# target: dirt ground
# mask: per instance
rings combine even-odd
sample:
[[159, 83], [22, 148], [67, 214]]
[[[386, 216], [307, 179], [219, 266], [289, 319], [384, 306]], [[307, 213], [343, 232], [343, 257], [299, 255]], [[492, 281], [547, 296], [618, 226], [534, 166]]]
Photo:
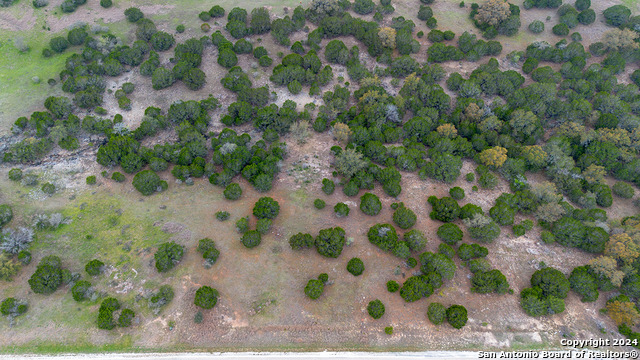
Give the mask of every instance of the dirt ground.
[[[274, 189], [267, 194], [281, 203], [281, 213], [259, 247], [249, 250], [242, 247], [233, 222], [251, 213], [252, 206], [261, 195], [242, 179], [238, 180], [244, 191], [242, 198], [234, 203], [223, 199], [222, 190], [199, 178], [192, 187], [177, 183], [168, 172], [160, 175], [171, 183], [168, 192], [142, 198], [131, 186], [131, 175], [122, 185], [99, 177], [99, 187], [87, 187], [84, 177], [104, 170], [95, 163], [95, 147], [88, 144], [96, 139], [85, 138], [80, 151], [56, 153], [32, 169], [59, 186], [59, 194], [50, 198], [37, 191], [6, 183], [7, 168], [0, 169], [0, 203], [23, 204], [17, 220], [26, 222], [34, 212], [73, 209], [75, 224], [93, 224], [79, 209], [85, 204], [109, 204], [109, 212], [97, 214], [107, 221], [114, 211], [124, 212], [122, 227], [94, 229], [103, 243], [88, 243], [80, 230], [56, 232], [39, 238], [33, 261], [10, 283], [0, 283], [0, 298], [15, 296], [30, 299], [30, 311], [12, 327], [0, 319], [0, 337], [17, 346], [46, 342], [66, 344], [85, 343], [98, 345], [120, 343], [132, 349], [273, 350], [357, 350], [419, 350], [512, 348], [521, 349], [555, 347], [563, 336], [581, 339], [619, 336], [613, 323], [599, 312], [607, 299], [604, 295], [595, 303], [582, 303], [572, 292], [566, 300], [566, 311], [560, 315], [536, 319], [526, 316], [519, 307], [518, 296], [542, 261], [568, 274], [575, 266], [586, 264], [593, 256], [577, 250], [541, 243], [538, 230], [516, 238], [506, 226], [500, 237], [488, 246], [490, 263], [505, 274], [515, 294], [483, 295], [470, 293], [470, 273], [458, 259], [456, 276], [429, 298], [406, 304], [398, 294], [387, 293], [385, 283], [389, 280], [403, 281], [419, 269], [408, 269], [401, 260], [374, 247], [366, 240], [366, 233], [373, 224], [392, 221], [391, 202], [402, 201], [419, 216], [415, 228], [423, 231], [429, 240], [427, 251], [436, 251], [440, 242], [435, 234], [440, 223], [429, 218], [430, 206], [425, 202], [430, 195], [445, 196], [451, 186], [461, 186], [468, 196], [459, 204], [473, 202], [488, 211], [497, 196], [510, 189], [503, 181], [495, 190], [475, 192], [462, 176], [452, 185], [420, 180], [415, 173], [403, 173], [402, 192], [396, 200], [384, 195], [378, 184], [374, 191], [383, 201], [383, 211], [376, 217], [365, 216], [358, 208], [359, 197], [346, 197], [339, 188], [329, 197], [320, 191], [320, 179], [331, 176], [331, 134], [315, 134], [302, 146], [287, 138], [290, 156], [283, 162]], [[109, 257], [113, 262], [107, 274], [93, 280], [98, 289], [121, 299], [138, 312], [137, 323], [130, 328], [104, 332], [94, 326], [98, 303], [76, 304], [66, 287], [47, 297], [32, 294], [25, 285], [39, 259], [48, 254], [63, 255], [66, 265], [78, 272], [93, 257]], [[207, 83], [201, 91], [188, 91], [181, 82], [159, 92], [151, 89], [150, 79], [133, 70], [109, 81], [107, 88], [114, 92], [125, 82], [135, 82], [131, 112], [120, 111], [112, 93], [104, 96], [109, 116], [122, 112], [127, 128], [137, 127], [147, 106], [167, 107], [176, 100], [203, 99], [211, 94], [220, 100], [223, 108], [212, 113], [212, 132], [224, 128], [219, 119], [236, 96], [219, 85], [226, 71], [216, 64], [217, 50], [209, 46], [204, 52], [202, 68], [207, 75]], [[287, 242], [290, 236], [299, 232], [312, 233], [331, 226], [342, 226], [353, 241], [338, 259], [326, 259], [312, 250], [292, 251]], [[540, 39], [554, 43], [561, 39], [551, 35], [551, 26], [557, 21], [554, 10], [522, 10], [521, 37], [499, 38], [504, 47], [501, 59], [513, 50], [523, 50], [533, 38], [525, 28], [532, 20], [552, 17]], [[462, 330], [432, 325], [426, 318], [427, 305], [432, 302], [463, 305], [469, 310], [469, 322]], [[181, 263], [167, 274], [158, 274], [152, 262], [156, 245], [170, 239], [184, 245], [187, 250]], [[467, 18], [468, 8], [459, 8], [457, 1], [438, 1], [432, 6], [443, 30], [473, 29]], [[194, 324], [193, 292], [201, 285], [211, 285], [222, 293], [216, 308], [204, 312], [204, 323]], [[146, 307], [144, 297], [158, 285], [171, 283], [177, 295], [171, 304], [157, 317]], [[213, 238], [222, 254], [213, 268], [207, 270], [195, 248], [202, 237]], [[248, 73], [255, 86], [266, 85], [272, 68], [259, 68], [251, 55], [239, 55], [239, 65]], [[576, 28], [583, 36], [585, 45], [596, 40], [605, 29], [600, 13], [614, 1], [592, 1], [599, 20], [588, 28]], [[323, 272], [327, 272], [331, 283], [321, 298], [313, 302], [303, 294], [305, 282]], [[95, 21], [95, 3], [80, 7], [74, 16], [48, 22], [53, 29], [62, 30], [77, 21]], [[11, 30], [27, 29], [36, 15], [27, 12], [21, 18], [0, 12], [0, 28]], [[274, 88], [279, 106], [288, 98], [297, 102], [299, 111], [306, 102], [321, 104], [321, 97], [291, 96], [285, 88]], [[427, 32], [423, 23], [415, 18], [415, 3], [398, 0], [394, 17], [403, 14], [415, 21], [418, 29]], [[366, 313], [367, 302], [379, 298], [386, 306], [386, 315], [375, 321]], [[363, 275], [355, 278], [346, 272], [346, 262], [357, 255], [367, 266]], [[611, 212], [620, 217], [636, 213], [630, 200], [615, 199]], [[140, 8], [147, 14], [166, 18], [174, 6], [149, 3]], [[109, 24], [122, 21], [122, 8], [100, 9], [100, 21]], [[260, 44], [268, 49], [275, 65], [280, 62], [275, 53], [289, 49], [275, 44], [271, 35], [264, 35]], [[445, 63], [446, 72], [468, 73], [479, 64]], [[348, 218], [335, 218], [332, 209], [337, 202], [346, 202], [352, 210]], [[348, 79], [344, 67], [334, 66], [334, 81], [322, 90], [332, 89], [340, 75]], [[173, 33], [174, 23], [167, 19], [156, 21], [159, 29]], [[230, 221], [218, 222], [213, 215], [221, 209], [231, 212]], [[417, 60], [424, 63], [429, 42], [424, 38]], [[203, 33], [192, 30], [175, 36], [178, 42]], [[143, 234], [127, 232], [125, 226], [150, 226]], [[325, 199], [328, 207], [319, 211], [312, 206], [315, 198]], [[172, 50], [160, 54], [163, 65], [168, 66]], [[464, 162], [462, 175], [474, 170], [473, 162]], [[361, 59], [369, 65], [373, 62], [362, 48]], [[394, 326], [392, 337], [383, 333], [384, 326]], [[303, 32], [291, 36], [293, 41], [307, 38]], [[170, 140], [176, 135], [168, 131], [161, 139]], [[344, 39], [347, 46], [357, 45], [353, 38]], [[131, 252], [119, 249], [133, 241]], [[223, 26], [210, 22], [213, 32]], [[132, 38], [133, 29], [124, 34]], [[239, 129], [252, 132], [249, 126]]]

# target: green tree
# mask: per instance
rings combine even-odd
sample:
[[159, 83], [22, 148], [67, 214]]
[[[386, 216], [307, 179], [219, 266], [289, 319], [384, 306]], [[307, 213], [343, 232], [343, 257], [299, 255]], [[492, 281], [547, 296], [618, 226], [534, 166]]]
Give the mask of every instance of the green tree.
[[460, 305], [453, 305], [446, 309], [446, 317], [449, 324], [454, 328], [459, 329], [466, 325], [467, 320], [468, 320], [466, 308]]
[[373, 216], [377, 215], [380, 211], [382, 207], [382, 204], [379, 198], [374, 194], [366, 192], [360, 199], [360, 208], [362, 212], [368, 215]]
[[196, 291], [194, 301], [195, 305], [204, 309], [210, 309], [214, 307], [217, 303], [219, 296], [219, 292], [215, 289], [206, 285], [201, 287]]
[[315, 240], [315, 245], [318, 253], [324, 256], [332, 258], [337, 258], [341, 253], [345, 243], [345, 231], [339, 227], [334, 227], [336, 228], [331, 228], [320, 230], [318, 235]]
[[258, 246], [261, 242], [261, 234], [259, 231], [255, 230], [249, 230], [244, 233], [241, 239], [242, 244], [246, 247], [248, 248], [252, 248]]
[[280, 207], [277, 201], [270, 197], [261, 197], [255, 204], [253, 209], [253, 213], [256, 218], [261, 219], [265, 218], [270, 219], [274, 219], [279, 215]]
[[352, 275], [357, 276], [361, 275], [365, 269], [365, 267], [363, 262], [360, 258], [355, 257], [351, 259], [350, 259], [347, 265], [347, 271], [352, 274]]
[[314, 300], [320, 297], [322, 294], [324, 290], [324, 282], [318, 279], [312, 279], [310, 280], [309, 280], [304, 289], [305, 294], [310, 298]]
[[440, 303], [435, 302], [430, 304], [427, 311], [427, 315], [430, 321], [435, 325], [439, 325], [444, 322], [446, 318], [446, 314], [447, 310], [445, 306]]
[[334, 165], [337, 171], [346, 178], [349, 179], [358, 172], [366, 167], [367, 163], [363, 158], [362, 154], [351, 148], [349, 148], [336, 155]]
[[156, 269], [160, 272], [165, 272], [173, 268], [182, 258], [184, 251], [184, 247], [174, 242], [166, 242], [168, 243], [161, 244], [158, 249], [154, 256]]
[[383, 303], [378, 299], [375, 300], [371, 301], [370, 301], [367, 307], [367, 310], [370, 316], [375, 319], [379, 319], [384, 315], [385, 311], [385, 307]]

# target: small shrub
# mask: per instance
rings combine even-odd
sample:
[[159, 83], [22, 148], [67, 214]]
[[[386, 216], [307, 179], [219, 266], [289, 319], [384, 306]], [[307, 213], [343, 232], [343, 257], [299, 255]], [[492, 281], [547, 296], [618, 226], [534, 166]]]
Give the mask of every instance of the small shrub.
[[392, 326], [388, 326], [384, 328], [384, 330], [385, 334], [390, 335], [394, 334], [393, 333], [393, 328]]
[[310, 298], [315, 300], [321, 296], [324, 290], [324, 283], [322, 280], [316, 279], [310, 279], [304, 289], [305, 294]]
[[334, 207], [334, 213], [339, 217], [345, 217], [349, 215], [350, 210], [348, 206], [344, 203], [341, 202], [341, 203], [336, 204]]
[[86, 177], [86, 184], [88, 185], [92, 185], [96, 184], [97, 180], [97, 179], [95, 175], [91, 175], [91, 176]]
[[118, 172], [114, 172], [112, 175], [112, 180], [113, 180], [120, 183], [124, 182], [126, 179], [124, 175], [122, 173]]
[[229, 219], [230, 215], [230, 213], [226, 211], [219, 211], [215, 213], [216, 219], [220, 221], [225, 221]]
[[330, 195], [334, 192], [335, 188], [335, 184], [332, 180], [325, 178], [322, 181], [322, 190], [326, 195]]
[[261, 234], [259, 231], [255, 230], [249, 230], [244, 233], [241, 239], [242, 244], [246, 247], [249, 248], [253, 248], [257, 246], [261, 243]]
[[435, 325], [440, 325], [445, 321], [446, 317], [446, 307], [440, 303], [434, 302], [429, 305], [427, 312], [428, 319]]
[[356, 257], [355, 257], [350, 260], [349, 261], [347, 265], [347, 271], [352, 274], [352, 275], [357, 276], [361, 275], [365, 269], [365, 268], [364, 264], [362, 260]]
[[400, 289], [400, 285], [395, 281], [391, 280], [386, 283], [387, 291], [392, 293], [396, 292]]
[[224, 197], [228, 200], [236, 200], [240, 198], [242, 194], [242, 190], [239, 184], [235, 183], [228, 184], [224, 191]]
[[325, 201], [321, 199], [315, 199], [314, 202], [314, 207], [319, 210], [324, 209], [324, 208], [326, 205]]
[[219, 296], [219, 292], [215, 289], [208, 286], [202, 286], [196, 291], [194, 301], [195, 305], [204, 309], [210, 309], [214, 307], [217, 303]]
[[216, 248], [214, 241], [209, 238], [200, 239], [197, 247], [197, 251], [201, 253], [203, 258], [211, 265], [215, 264], [221, 252]]
[[380, 211], [382, 207], [382, 204], [379, 198], [375, 194], [369, 193], [365, 193], [360, 199], [360, 208], [362, 212], [368, 215], [373, 216], [377, 215]]
[[166, 242], [168, 243], [161, 244], [158, 249], [154, 256], [155, 260], [155, 266], [159, 272], [165, 272], [175, 267], [175, 266], [182, 258], [184, 251], [184, 247], [174, 242]]
[[272, 225], [272, 220], [270, 219], [261, 219], [257, 221], [256, 229], [260, 234], [264, 235], [268, 233]]
[[543, 32], [545, 27], [543, 22], [539, 20], [535, 20], [529, 24], [528, 28], [532, 33], [537, 34]]
[[22, 170], [17, 168], [13, 168], [8, 172], [8, 176], [11, 181], [18, 181], [22, 180], [23, 174]]
[[103, 270], [105, 265], [102, 261], [95, 259], [93, 259], [87, 263], [85, 267], [85, 271], [90, 275], [92, 276], [96, 276], [100, 274]]
[[280, 209], [279, 203], [272, 198], [268, 197], [261, 197], [255, 204], [253, 210], [253, 214], [259, 219], [265, 218], [272, 219], [276, 218], [278, 216]]
[[367, 310], [370, 316], [375, 319], [379, 319], [384, 315], [385, 311], [385, 307], [383, 303], [379, 300], [377, 299], [370, 302], [369, 303], [367, 307]]
[[236, 225], [236, 229], [239, 233], [243, 234], [247, 232], [249, 228], [249, 222], [248, 217], [244, 217], [239, 219], [238, 219], [235, 224]]
[[449, 190], [449, 192], [450, 196], [454, 199], [456, 200], [460, 200], [464, 199], [465, 195], [465, 193], [463, 189], [459, 187], [454, 187]]
[[463, 306], [457, 305], [453, 305], [446, 309], [446, 316], [447, 320], [452, 327], [459, 329], [466, 325], [467, 319], [468, 319], [467, 314], [467, 310]]

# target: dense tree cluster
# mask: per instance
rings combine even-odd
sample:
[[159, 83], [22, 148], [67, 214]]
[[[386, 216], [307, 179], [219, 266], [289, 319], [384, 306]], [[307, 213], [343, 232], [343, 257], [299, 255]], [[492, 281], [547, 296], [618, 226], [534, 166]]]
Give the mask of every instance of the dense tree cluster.
[[522, 290], [520, 296], [520, 303], [523, 310], [530, 316], [536, 317], [561, 313], [565, 308], [564, 299], [567, 295], [570, 289], [570, 282], [559, 270], [549, 267], [536, 271], [531, 278], [531, 287]]

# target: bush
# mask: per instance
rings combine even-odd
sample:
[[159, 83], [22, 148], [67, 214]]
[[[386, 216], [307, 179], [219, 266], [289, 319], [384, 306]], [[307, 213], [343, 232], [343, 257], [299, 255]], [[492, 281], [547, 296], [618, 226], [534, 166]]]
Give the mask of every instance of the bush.
[[114, 172], [112, 175], [112, 179], [117, 182], [121, 183], [125, 181], [126, 179], [124, 175], [122, 173], [118, 172]]
[[259, 231], [255, 230], [249, 230], [244, 233], [241, 239], [242, 244], [246, 247], [249, 248], [253, 248], [257, 246], [261, 243], [261, 234]]
[[61, 260], [56, 256], [46, 256], [39, 263], [36, 270], [29, 280], [28, 282], [33, 293], [48, 295], [56, 291], [59, 286], [63, 284], [63, 270], [61, 267]]
[[350, 210], [348, 206], [344, 203], [339, 203], [334, 206], [334, 213], [339, 217], [345, 217], [349, 215]]
[[184, 247], [174, 242], [169, 242], [160, 245], [157, 251], [154, 256], [155, 260], [155, 266], [159, 272], [165, 272], [175, 267], [175, 266], [181, 259], [183, 255], [184, 251]]
[[204, 12], [200, 12], [198, 16], [201, 21], [206, 22], [210, 20], [211, 16], [208, 11], [202, 11]]
[[124, 14], [125, 16], [129, 22], [134, 23], [143, 18], [145, 16], [144, 15], [139, 8], [132, 7], [125, 9]]
[[9, 205], [5, 204], [1, 204], [3, 205], [0, 205], [0, 228], [1, 228], [10, 222], [13, 218], [13, 213], [12, 209]]
[[618, 27], [627, 23], [631, 14], [631, 10], [623, 5], [614, 5], [604, 10], [603, 14], [608, 25], [614, 26]]
[[146, 196], [150, 195], [157, 191], [161, 191], [167, 186], [166, 182], [162, 181], [156, 173], [151, 170], [143, 170], [135, 175], [133, 179], [133, 186], [141, 193]]
[[334, 227], [336, 228], [331, 228], [320, 230], [318, 235], [315, 240], [315, 245], [318, 253], [324, 256], [332, 258], [337, 258], [341, 253], [345, 243], [345, 231], [339, 227]]
[[220, 221], [225, 221], [229, 219], [230, 215], [230, 213], [226, 211], [219, 211], [215, 213], [215, 215], [216, 219]]
[[537, 271], [531, 276], [531, 285], [540, 289], [542, 297], [547, 297], [551, 296], [560, 299], [566, 298], [570, 288], [570, 284], [562, 272], [552, 267], [548, 267]]
[[169, 285], [164, 285], [159, 288], [157, 292], [152, 295], [149, 300], [149, 307], [155, 309], [159, 309], [164, 306], [170, 303], [174, 297], [174, 293], [172, 289]]
[[99, 275], [103, 271], [105, 264], [101, 261], [97, 259], [93, 259], [87, 263], [85, 267], [85, 271], [91, 276], [95, 276]]
[[349, 261], [347, 265], [347, 271], [352, 274], [352, 275], [357, 276], [361, 275], [365, 269], [364, 264], [362, 260], [356, 257], [355, 257], [350, 260]]
[[569, 281], [571, 289], [581, 296], [581, 302], [593, 302], [597, 300], [599, 296], [598, 289], [598, 285], [596, 279], [592, 274], [589, 266], [581, 266], [573, 269], [569, 277]]
[[299, 233], [290, 237], [289, 242], [290, 245], [293, 250], [297, 250], [314, 246], [316, 240], [309, 234], [303, 233]]
[[158, 67], [153, 71], [152, 76], [152, 88], [155, 90], [160, 90], [172, 86], [175, 81], [175, 79], [172, 71], [161, 67]]
[[557, 35], [558, 36], [564, 36], [568, 35], [570, 30], [568, 26], [564, 24], [561, 23], [554, 26], [552, 29], [553, 34]]
[[395, 281], [391, 280], [386, 283], [387, 291], [392, 293], [396, 292], [400, 289], [400, 285]]
[[206, 82], [206, 77], [205, 73], [201, 70], [197, 68], [190, 68], [184, 75], [182, 79], [187, 88], [193, 91], [198, 90], [202, 88]]
[[592, 9], [588, 9], [583, 11], [578, 14], [578, 21], [583, 25], [588, 25], [592, 24], [595, 20], [596, 18], [596, 14], [594, 10]]
[[446, 223], [438, 228], [437, 232], [437, 236], [445, 243], [450, 245], [454, 245], [458, 242], [462, 240], [463, 236], [463, 232], [456, 224], [450, 223]]
[[51, 49], [57, 53], [61, 53], [65, 51], [69, 46], [70, 45], [67, 39], [61, 36], [59, 36], [51, 39], [49, 43]]
[[471, 280], [472, 285], [471, 290], [477, 293], [493, 293], [502, 294], [506, 293], [509, 289], [509, 285], [507, 281], [505, 276], [498, 270], [494, 269], [489, 271], [479, 271], [475, 272]]
[[196, 250], [202, 254], [203, 259], [207, 260], [208, 263], [212, 265], [216, 262], [221, 252], [216, 248], [214, 241], [209, 238], [200, 239]]
[[408, 229], [415, 225], [417, 218], [416, 214], [411, 210], [403, 206], [401, 206], [394, 212], [393, 217], [393, 222], [397, 225], [402, 229]]
[[210, 16], [213, 18], [219, 18], [224, 16], [225, 14], [225, 10], [219, 5], [214, 5], [209, 11]]
[[394, 334], [393, 333], [393, 328], [392, 326], [388, 326], [384, 328], [384, 330], [385, 334], [390, 335]]
[[263, 67], [268, 67], [272, 65], [273, 61], [270, 57], [265, 55], [265, 56], [260, 57], [258, 61], [259, 65]]
[[235, 183], [230, 183], [232, 184], [227, 185], [223, 193], [225, 198], [228, 200], [236, 200], [240, 198], [242, 194], [242, 190], [239, 184]]
[[132, 322], [135, 317], [135, 312], [132, 310], [127, 308], [122, 310], [118, 319], [118, 326], [121, 327], [129, 327], [132, 323]]
[[356, 14], [363, 15], [367, 15], [373, 12], [375, 8], [375, 3], [371, 0], [355, 0], [353, 7], [353, 9]]
[[635, 192], [634, 188], [626, 183], [622, 182], [618, 182], [613, 185], [612, 189], [613, 193], [622, 198], [629, 199], [633, 197], [635, 193]]
[[194, 301], [195, 305], [204, 309], [210, 309], [214, 307], [217, 303], [219, 296], [219, 292], [215, 289], [208, 286], [202, 286], [196, 291]]
[[91, 298], [92, 293], [91, 282], [84, 280], [80, 280], [75, 283], [71, 290], [73, 299], [78, 302]]
[[468, 319], [467, 315], [467, 311], [465, 307], [458, 305], [453, 305], [446, 309], [446, 317], [449, 324], [454, 328], [459, 329], [466, 325]]
[[326, 205], [325, 201], [321, 199], [315, 199], [314, 202], [314, 206], [315, 208], [320, 210], [324, 208]]
[[31, 261], [32, 257], [31, 253], [29, 251], [25, 250], [21, 250], [18, 254], [17, 259], [24, 265], [29, 265]]
[[388, 224], [376, 224], [370, 228], [367, 234], [368, 239], [370, 242], [384, 251], [393, 251], [397, 247], [398, 243], [398, 236], [395, 229], [392, 225]]
[[455, 200], [460, 200], [464, 199], [465, 195], [465, 193], [463, 189], [459, 187], [454, 187], [449, 190], [449, 192], [450, 196]]
[[22, 169], [14, 168], [8, 172], [8, 176], [11, 181], [19, 181], [22, 179], [23, 175]]
[[253, 210], [253, 214], [256, 218], [261, 219], [265, 218], [272, 219], [276, 218], [278, 216], [280, 209], [279, 203], [272, 198], [268, 197], [261, 197], [255, 204]]
[[235, 224], [236, 225], [236, 229], [239, 233], [243, 234], [248, 231], [249, 227], [249, 222], [248, 217], [244, 217], [239, 219], [238, 219]]
[[362, 212], [368, 215], [373, 216], [377, 215], [380, 211], [382, 207], [382, 204], [379, 198], [374, 194], [366, 192], [360, 199], [360, 208]]
[[434, 302], [429, 305], [427, 312], [428, 319], [435, 325], [439, 325], [443, 323], [447, 316], [447, 310], [445, 306], [440, 303]]
[[23, 314], [27, 311], [28, 307], [25, 302], [19, 301], [12, 297], [9, 297], [2, 301], [0, 305], [0, 314], [7, 316], [18, 316]]
[[439, 199], [434, 196], [428, 197], [428, 201], [432, 206], [432, 211], [430, 214], [431, 219], [438, 220], [444, 222], [450, 222], [456, 220], [459, 216], [460, 212], [460, 208], [457, 202], [453, 198], [449, 197], [444, 197]]
[[543, 22], [539, 20], [535, 20], [529, 24], [528, 28], [532, 33], [537, 34], [543, 32], [545, 27]]
[[230, 68], [236, 65], [238, 61], [237, 57], [233, 50], [227, 47], [225, 47], [220, 49], [218, 58], [217, 60], [218, 64], [226, 68]]
[[421, 231], [415, 229], [409, 231], [405, 233], [403, 239], [404, 241], [411, 251], [422, 251], [427, 243], [427, 239]]
[[179, 24], [178, 26], [177, 24], [176, 31], [178, 33], [183, 33], [186, 29], [184, 25], [183, 24]]
[[377, 319], [381, 318], [384, 314], [385, 312], [385, 308], [384, 304], [379, 300], [377, 299], [372, 301], [368, 303], [367, 309], [368, 313], [372, 318]]
[[112, 330], [116, 325], [113, 319], [113, 312], [120, 309], [120, 304], [118, 300], [114, 298], [110, 297], [103, 300], [100, 307], [97, 322], [98, 328], [106, 330]]
[[310, 279], [304, 289], [305, 294], [310, 298], [315, 300], [321, 296], [324, 290], [324, 283], [322, 280], [316, 279], [312, 279], [311, 281]]

